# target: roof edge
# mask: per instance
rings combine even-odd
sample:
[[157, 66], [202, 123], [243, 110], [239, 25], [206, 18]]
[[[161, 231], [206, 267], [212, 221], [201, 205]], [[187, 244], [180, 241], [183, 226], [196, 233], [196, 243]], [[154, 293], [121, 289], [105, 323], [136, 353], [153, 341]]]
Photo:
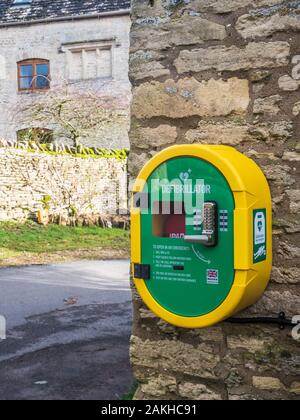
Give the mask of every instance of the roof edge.
[[65, 21], [70, 21], [88, 19], [97, 19], [109, 17], [118, 16], [130, 15], [132, 9], [125, 9], [121, 10], [113, 11], [91, 14], [79, 15], [68, 16], [62, 17], [57, 17], [41, 19], [32, 20], [24, 21], [26, 20], [21, 21], [2, 23], [0, 21], [0, 28], [7, 27], [23, 26], [27, 26], [44, 23], [60, 22]]

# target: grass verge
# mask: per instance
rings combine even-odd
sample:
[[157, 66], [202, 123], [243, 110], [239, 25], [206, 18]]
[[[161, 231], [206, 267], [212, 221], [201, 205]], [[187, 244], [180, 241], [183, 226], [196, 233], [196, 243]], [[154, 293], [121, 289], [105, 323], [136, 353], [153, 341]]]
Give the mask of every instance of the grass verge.
[[125, 401], [126, 400], [133, 400], [135, 394], [138, 388], [138, 383], [136, 382], [135, 381], [131, 388], [129, 392], [128, 393], [123, 395], [121, 398], [121, 400]]
[[123, 253], [129, 253], [129, 231], [114, 228], [110, 229], [105, 229], [97, 227], [71, 227], [55, 225], [43, 226], [37, 224], [33, 222], [28, 222], [21, 224], [9, 222], [0, 223], [0, 261], [16, 258], [22, 254], [39, 255], [65, 253], [70, 255], [78, 253], [78, 257], [82, 249], [84, 256], [88, 257], [89, 252], [96, 258], [95, 250], [104, 251], [113, 251]]

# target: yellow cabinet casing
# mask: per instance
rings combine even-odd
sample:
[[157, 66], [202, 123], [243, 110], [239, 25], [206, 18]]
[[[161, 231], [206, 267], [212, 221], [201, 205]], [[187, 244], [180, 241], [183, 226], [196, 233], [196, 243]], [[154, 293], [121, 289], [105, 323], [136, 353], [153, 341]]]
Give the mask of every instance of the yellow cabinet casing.
[[[178, 145], [166, 149], [154, 156], [142, 169], [134, 185], [131, 209], [132, 249], [132, 272], [137, 290], [144, 302], [158, 317], [175, 326], [189, 328], [204, 328], [223, 321], [256, 302], [263, 294], [269, 282], [272, 264], [272, 214], [270, 189], [262, 171], [255, 162], [231, 147], [212, 145]], [[156, 215], [152, 215], [155, 205], [162, 205], [151, 190], [151, 186], [166, 179], [172, 185], [168, 189], [172, 206], [179, 200], [175, 193], [182, 189], [184, 197], [182, 201], [185, 209], [187, 198], [193, 199], [202, 194], [203, 206], [199, 211], [202, 222], [196, 221], [194, 213], [190, 216], [177, 216], [172, 209], [172, 216], [160, 215], [161, 210], [156, 210]], [[208, 232], [204, 225], [212, 214], [216, 215], [214, 227]], [[141, 206], [140, 198], [144, 195], [148, 201], [147, 206]], [[167, 188], [159, 186], [157, 192], [162, 194]], [[174, 178], [178, 178], [177, 185], [176, 189]]]

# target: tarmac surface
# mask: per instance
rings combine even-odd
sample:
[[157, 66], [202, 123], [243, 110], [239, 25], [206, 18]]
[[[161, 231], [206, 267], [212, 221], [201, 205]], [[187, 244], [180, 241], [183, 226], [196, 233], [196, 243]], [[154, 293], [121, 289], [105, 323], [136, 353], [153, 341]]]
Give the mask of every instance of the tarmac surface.
[[115, 260], [113, 261], [84, 261], [44, 266], [32, 266], [0, 269], [0, 337], [4, 334], [3, 318], [6, 320], [6, 340], [0, 340], [0, 400], [89, 400], [122, 399], [125, 394], [129, 392], [133, 384], [133, 379], [129, 359], [129, 343], [132, 321], [131, 293], [129, 283], [129, 260]]

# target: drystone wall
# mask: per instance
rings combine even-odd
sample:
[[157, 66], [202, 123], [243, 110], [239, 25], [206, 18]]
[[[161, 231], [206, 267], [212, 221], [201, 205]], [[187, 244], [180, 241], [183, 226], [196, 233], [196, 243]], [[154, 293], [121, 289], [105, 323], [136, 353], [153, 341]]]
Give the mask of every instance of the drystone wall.
[[[133, 96], [131, 120], [129, 172], [133, 179], [148, 159], [166, 146], [185, 143], [203, 143], [231, 145], [255, 160], [265, 172], [272, 190], [274, 215], [274, 265], [271, 283], [261, 300], [254, 306], [243, 312], [240, 316], [277, 316], [281, 310], [290, 318], [300, 314], [300, 221], [300, 142], [300, 1], [263, 0], [133, 0], [130, 63], [130, 76], [133, 86]], [[221, 324], [205, 330], [186, 330], [173, 327], [160, 320], [147, 309], [133, 290], [134, 308], [134, 324], [131, 345], [131, 358], [134, 372], [140, 384], [135, 398], [142, 399], [231, 399], [300, 399], [300, 351], [297, 330], [280, 330], [275, 326]]]
[[76, 220], [77, 223], [96, 223], [102, 218], [110, 223], [121, 215], [127, 215], [127, 160], [125, 156], [117, 158], [110, 158], [75, 156], [57, 153], [45, 153], [38, 151], [19, 150], [13, 147], [0, 147], [0, 221], [24, 221], [30, 218], [36, 219], [38, 209], [49, 208], [50, 217], [54, 220], [66, 224]]

